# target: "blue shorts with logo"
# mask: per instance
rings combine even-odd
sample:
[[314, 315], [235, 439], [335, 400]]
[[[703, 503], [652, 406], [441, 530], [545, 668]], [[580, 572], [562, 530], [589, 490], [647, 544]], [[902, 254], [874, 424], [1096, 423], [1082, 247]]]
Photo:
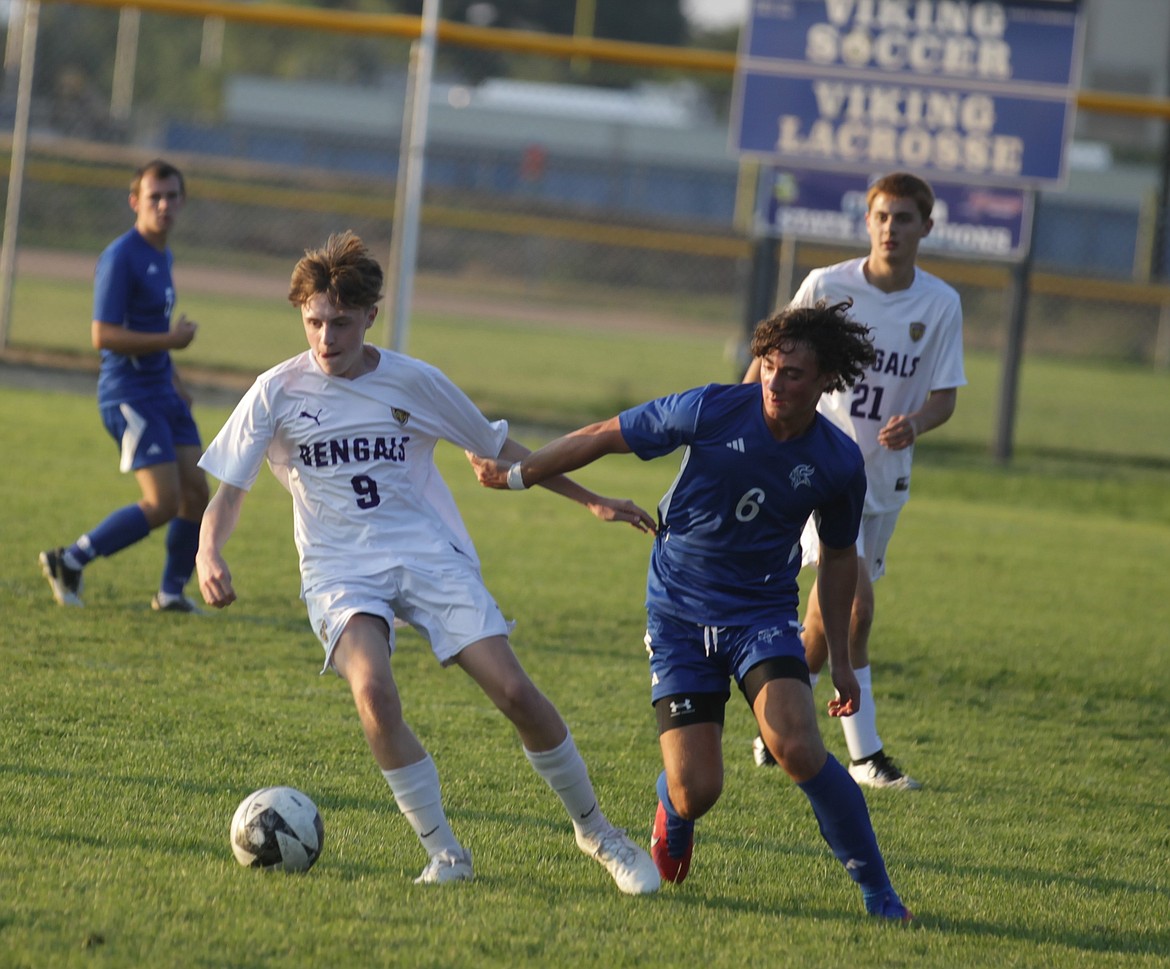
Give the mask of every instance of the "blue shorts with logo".
[[120, 470], [124, 473], [155, 465], [176, 461], [176, 448], [182, 446], [201, 446], [200, 436], [190, 409], [178, 393], [165, 394], [100, 407], [103, 423], [121, 450]]
[[795, 658], [804, 664], [805, 654], [800, 634], [802, 628], [795, 616], [783, 617], [774, 622], [741, 626], [709, 626], [685, 621], [651, 610], [648, 614], [645, 640], [650, 664], [652, 702], [671, 695], [704, 693], [721, 694], [726, 700], [730, 695], [729, 680], [733, 678], [740, 687], [748, 671], [763, 661], [778, 658]]

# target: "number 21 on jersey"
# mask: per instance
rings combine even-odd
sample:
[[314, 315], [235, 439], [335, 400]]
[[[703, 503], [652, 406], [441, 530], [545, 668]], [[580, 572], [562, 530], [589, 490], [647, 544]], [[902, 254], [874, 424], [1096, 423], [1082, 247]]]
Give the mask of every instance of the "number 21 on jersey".
[[882, 422], [881, 406], [884, 389], [861, 383], [853, 387], [853, 399], [850, 409], [851, 417]]

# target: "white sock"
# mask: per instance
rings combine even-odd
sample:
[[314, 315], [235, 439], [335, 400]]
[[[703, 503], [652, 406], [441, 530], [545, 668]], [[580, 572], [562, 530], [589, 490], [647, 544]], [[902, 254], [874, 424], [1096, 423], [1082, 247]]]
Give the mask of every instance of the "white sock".
[[524, 753], [534, 769], [560, 798], [571, 819], [577, 834], [588, 835], [608, 825], [607, 821], [600, 809], [585, 764], [576, 747], [571, 734], [560, 745], [549, 751], [535, 753], [525, 748]]
[[851, 716], [840, 719], [851, 759], [855, 761], [864, 759], [882, 750], [882, 743], [878, 735], [876, 725], [876, 714], [872, 686], [871, 666], [867, 666], [853, 670], [861, 689], [861, 709]]
[[432, 758], [428, 754], [423, 760], [402, 768], [382, 771], [400, 810], [406, 818], [430, 857], [448, 849], [457, 851], [461, 850], [461, 846], [451, 831], [442, 806], [439, 776]]

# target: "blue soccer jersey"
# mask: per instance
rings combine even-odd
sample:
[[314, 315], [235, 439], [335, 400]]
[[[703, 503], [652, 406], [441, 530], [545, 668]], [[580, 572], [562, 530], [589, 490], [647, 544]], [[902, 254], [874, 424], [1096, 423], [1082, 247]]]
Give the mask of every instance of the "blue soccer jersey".
[[620, 414], [622, 436], [635, 454], [646, 460], [686, 447], [678, 476], [659, 504], [659, 531], [652, 555], [647, 587], [647, 608], [704, 625], [746, 625], [798, 610], [797, 576], [801, 566], [800, 536], [810, 513], [819, 515], [821, 540], [829, 547], [844, 548], [856, 542], [867, 483], [858, 445], [820, 414], [806, 433], [793, 440], [777, 442], [764, 420], [760, 384], [710, 385], [648, 402]]
[[[95, 271], [93, 320], [118, 325], [137, 332], [164, 333], [170, 329], [170, 319], [175, 300], [175, 294], [171, 271], [173, 258], [169, 248], [161, 252], [150, 245], [136, 229], [131, 229], [115, 240], [101, 253]], [[101, 353], [101, 366], [98, 384], [98, 400], [104, 406], [155, 396], [173, 388], [172, 363], [168, 350], [132, 356], [103, 349]]]

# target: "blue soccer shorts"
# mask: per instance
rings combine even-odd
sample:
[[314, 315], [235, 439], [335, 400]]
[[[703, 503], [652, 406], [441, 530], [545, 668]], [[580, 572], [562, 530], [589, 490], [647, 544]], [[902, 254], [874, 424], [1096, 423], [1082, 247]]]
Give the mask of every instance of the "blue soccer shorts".
[[800, 635], [801, 625], [794, 616], [781, 618], [774, 622], [741, 626], [710, 626], [679, 620], [659, 612], [649, 611], [645, 641], [649, 655], [652, 703], [673, 695], [722, 694], [726, 700], [729, 695], [729, 680], [733, 679], [742, 688], [744, 676], [754, 667], [768, 660], [796, 660], [805, 665], [805, 653]]
[[101, 415], [105, 427], [121, 450], [120, 470], [124, 473], [147, 467], [177, 461], [176, 448], [182, 446], [201, 446], [200, 436], [190, 409], [176, 392], [101, 407]]

